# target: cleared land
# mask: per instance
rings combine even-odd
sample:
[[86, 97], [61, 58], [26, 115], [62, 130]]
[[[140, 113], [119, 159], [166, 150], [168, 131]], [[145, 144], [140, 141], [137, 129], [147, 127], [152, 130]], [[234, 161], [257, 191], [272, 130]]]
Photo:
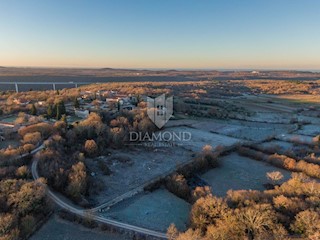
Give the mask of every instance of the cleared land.
[[296, 132], [298, 134], [310, 136], [315, 137], [313, 136], [320, 135], [320, 125], [304, 125], [306, 126], [302, 126], [302, 128]]
[[261, 147], [265, 149], [279, 149], [283, 151], [288, 151], [293, 149], [294, 148], [294, 144], [289, 142], [282, 141], [276, 140], [272, 140], [274, 141], [266, 142], [265, 142], [259, 145], [259, 147]]
[[299, 144], [305, 144], [312, 145], [314, 144], [313, 137], [303, 135], [293, 134], [282, 134], [276, 137], [276, 138], [280, 140], [285, 141], [291, 142]]
[[235, 138], [217, 134], [206, 131], [188, 127], [184, 127], [182, 126], [180, 127], [175, 127], [164, 130], [165, 131], [170, 131], [175, 133], [178, 134], [181, 132], [185, 132], [190, 134], [191, 136], [191, 140], [189, 141], [178, 141], [177, 144], [178, 144], [184, 148], [187, 149], [191, 150], [195, 152], [200, 152], [205, 145], [210, 145], [214, 148], [218, 146], [222, 146], [229, 147], [238, 143], [242, 142], [244, 140]]
[[256, 141], [260, 141], [265, 140], [270, 137], [281, 133], [289, 131], [295, 127], [288, 124], [277, 124], [254, 122], [248, 122], [240, 120], [228, 120], [224, 121], [220, 120], [214, 120], [212, 121], [201, 121], [191, 125], [193, 127], [208, 132], [214, 133], [244, 140]]
[[54, 214], [41, 228], [41, 229], [32, 236], [31, 236], [30, 240], [74, 240], [72, 239], [81, 240], [86, 240], [90, 239], [99, 240], [106, 240], [104, 239], [113, 240], [126, 240], [130, 239], [123, 236], [123, 235], [107, 232], [103, 232], [86, 228], [80, 225], [63, 220], [58, 217]]
[[248, 189], [257, 190], [265, 190], [263, 184], [269, 183], [268, 182], [266, 175], [267, 172], [276, 171], [280, 171], [284, 176], [283, 181], [290, 179], [290, 172], [285, 170], [279, 169], [271, 165], [238, 155], [237, 153], [233, 153], [219, 159], [220, 166], [218, 168], [212, 169], [200, 176], [212, 186], [212, 191], [214, 195], [221, 196], [225, 196], [226, 192], [231, 189], [234, 190]]
[[153, 192], [141, 194], [136, 196], [113, 207], [107, 212], [102, 215], [128, 223], [156, 230], [165, 232], [171, 223], [175, 224], [179, 230], [186, 230], [188, 222], [189, 211], [191, 206], [186, 202], [164, 189], [159, 189]]
[[[94, 201], [98, 203], [104, 203], [143, 184], [161, 175], [166, 172], [174, 172], [177, 165], [192, 160], [191, 152], [181, 147], [153, 149], [155, 148], [146, 148], [137, 146], [133, 148], [124, 150], [114, 150], [110, 152], [109, 156], [103, 156], [93, 160], [91, 159], [86, 161], [89, 167], [90, 171], [94, 172], [99, 181], [102, 181], [105, 186], [101, 192], [94, 196]], [[112, 175], [104, 175], [99, 166], [97, 161], [102, 161], [109, 166]]]
[[0, 141], [0, 149], [4, 149], [10, 146], [12, 146], [14, 148], [19, 146], [20, 145], [19, 141], [11, 140], [6, 140], [4, 141]]

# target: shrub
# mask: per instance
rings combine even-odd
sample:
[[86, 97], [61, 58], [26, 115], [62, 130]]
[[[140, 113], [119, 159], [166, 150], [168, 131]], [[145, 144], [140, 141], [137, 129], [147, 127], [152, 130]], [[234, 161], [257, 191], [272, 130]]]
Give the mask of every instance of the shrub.
[[295, 216], [295, 222], [291, 225], [291, 229], [295, 232], [299, 234], [301, 234], [307, 237], [309, 237], [315, 234], [320, 232], [320, 219], [319, 208], [317, 211], [311, 210], [306, 210], [299, 213]]
[[19, 167], [16, 171], [16, 176], [20, 178], [27, 178], [29, 174], [29, 170], [28, 170], [27, 166], [24, 165], [24, 166]]
[[276, 237], [276, 239], [282, 239], [288, 234], [281, 224], [277, 224], [277, 220], [276, 213], [269, 204], [261, 204], [234, 210], [237, 221], [240, 233], [245, 233], [249, 239], [269, 239], [272, 237]]
[[200, 229], [203, 233], [206, 230], [207, 226], [211, 224], [215, 224], [216, 220], [220, 218], [228, 209], [228, 206], [225, 200], [212, 196], [208, 196], [203, 198], [198, 199], [192, 207], [190, 218], [193, 227]]
[[45, 138], [46, 138], [53, 132], [53, 128], [50, 124], [46, 123], [39, 123], [25, 127], [21, 127], [18, 132], [23, 138], [27, 133], [40, 132], [42, 137]]
[[23, 143], [26, 144], [31, 144], [35, 145], [39, 143], [40, 143], [41, 139], [42, 140], [40, 132], [34, 132], [30, 133], [26, 133], [23, 138]]
[[183, 175], [179, 174], [174, 174], [166, 178], [166, 182], [165, 184], [168, 190], [176, 195], [181, 198], [188, 200], [190, 196], [190, 191], [187, 181]]
[[98, 147], [95, 141], [93, 140], [87, 140], [85, 143], [84, 149], [85, 147], [85, 152], [86, 152], [88, 156], [92, 157], [97, 155], [98, 153]]
[[87, 187], [87, 179], [86, 168], [83, 162], [78, 162], [72, 166], [71, 170], [68, 177], [69, 179], [67, 190], [68, 195], [72, 197], [73, 199], [78, 200], [82, 197], [80, 196], [86, 193]]
[[206, 186], [202, 187], [197, 186], [192, 192], [191, 195], [191, 200], [192, 202], [196, 202], [199, 199], [203, 197], [210, 196], [212, 195], [212, 190], [210, 186]]
[[273, 185], [277, 184], [279, 181], [283, 179], [283, 174], [281, 172], [277, 171], [272, 171], [274, 172], [269, 172], [266, 174], [268, 179], [272, 182]]
[[176, 240], [179, 235], [179, 232], [175, 225], [176, 224], [171, 224], [167, 230], [167, 236], [168, 240]]
[[9, 234], [12, 229], [16, 223], [16, 219], [15, 219], [14, 215], [10, 214], [6, 214], [2, 213], [0, 216], [0, 236], [4, 235]]
[[289, 216], [292, 217], [296, 215], [299, 212], [306, 209], [307, 207], [307, 206], [306, 202], [302, 199], [295, 197], [290, 198], [283, 195], [279, 195], [279, 196], [273, 198], [274, 207], [280, 211], [281, 211], [287, 215], [291, 215]]
[[31, 215], [27, 215], [21, 219], [21, 234], [24, 236], [26, 236], [31, 233], [36, 225], [36, 219]]

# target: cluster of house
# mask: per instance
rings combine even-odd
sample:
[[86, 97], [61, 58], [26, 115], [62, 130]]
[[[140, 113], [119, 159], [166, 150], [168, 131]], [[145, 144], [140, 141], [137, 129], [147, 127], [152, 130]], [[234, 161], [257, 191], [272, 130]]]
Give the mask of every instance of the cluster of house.
[[[75, 115], [80, 118], [84, 119], [88, 117], [89, 113], [94, 111], [101, 110], [112, 112], [116, 113], [114, 112], [125, 110], [132, 110], [136, 108], [140, 100], [146, 101], [147, 97], [142, 95], [139, 100], [137, 96], [127, 95], [121, 94], [116, 91], [108, 90], [100, 90], [98, 91], [84, 91], [80, 93], [80, 97], [77, 99], [81, 107], [79, 108], [75, 108], [70, 105], [65, 107], [70, 111], [74, 111]], [[12, 102], [18, 105], [23, 106], [30, 104], [30, 101], [23, 98], [15, 98]], [[42, 101], [38, 101], [36, 104], [38, 106], [42, 106], [46, 103]]]
[[44, 101], [32, 101], [32, 102], [26, 99], [22, 98], [14, 98], [13, 101], [13, 103], [21, 106], [26, 106], [31, 103], [35, 103], [36, 105], [41, 106], [45, 105], [46, 102]]
[[[89, 91], [81, 92], [81, 97], [77, 98], [82, 108], [74, 109], [76, 117], [85, 118], [88, 116], [91, 111], [96, 111], [97, 109], [107, 111], [115, 112], [125, 110], [131, 110], [135, 109], [139, 101], [139, 100], [136, 96], [120, 94], [116, 91], [107, 91], [102, 90], [95, 92]], [[146, 101], [146, 97], [142, 96], [141, 99]]]

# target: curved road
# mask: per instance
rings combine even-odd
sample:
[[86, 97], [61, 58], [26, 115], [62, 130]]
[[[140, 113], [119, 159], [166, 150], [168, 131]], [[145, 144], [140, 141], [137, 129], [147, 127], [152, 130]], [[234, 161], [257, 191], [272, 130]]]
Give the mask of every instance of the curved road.
[[[91, 219], [96, 221], [124, 229], [147, 235], [163, 239], [167, 239], [166, 234], [152, 230], [124, 223], [109, 219], [96, 215], [92, 213], [92, 214], [89, 215]], [[72, 206], [65, 202], [61, 199], [52, 191], [48, 188], [47, 191], [48, 196], [58, 205], [62, 208], [72, 213], [82, 217], [88, 217], [88, 213], [90, 213], [90, 208], [89, 210], [76, 208]], [[34, 179], [38, 179], [40, 177], [37, 171], [38, 159], [34, 159], [32, 163], [31, 169], [32, 175]], [[31, 154], [34, 154], [44, 148], [44, 144], [43, 144], [31, 152]]]

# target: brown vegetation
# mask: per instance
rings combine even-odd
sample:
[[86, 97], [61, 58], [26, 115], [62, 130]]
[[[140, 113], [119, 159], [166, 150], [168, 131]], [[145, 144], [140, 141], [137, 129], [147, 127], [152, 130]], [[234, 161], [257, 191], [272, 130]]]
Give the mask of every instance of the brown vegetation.
[[45, 196], [45, 179], [40, 179], [36, 181], [24, 180], [8, 179], [0, 181], [0, 200], [1, 204], [0, 211], [0, 239], [21, 239], [28, 235], [33, 231], [36, 224], [39, 221], [47, 214], [50, 209]]
[[306, 161], [302, 160], [296, 161], [295, 159], [288, 157], [285, 155], [273, 154], [269, 156], [261, 152], [253, 150], [249, 148], [245, 147], [241, 147], [237, 149], [241, 155], [248, 156], [257, 160], [264, 161], [281, 168], [283, 168], [291, 171], [302, 172], [306, 174], [311, 177], [320, 178], [320, 165], [311, 163], [307, 163]]
[[267, 190], [263, 192], [249, 190], [229, 191], [226, 198], [218, 198], [212, 195], [208, 195], [197, 200], [194, 204], [191, 211], [190, 218], [191, 224], [190, 229], [183, 233], [178, 233], [177, 229], [172, 225], [168, 230], [168, 237], [173, 240], [196, 239], [202, 240], [223, 239], [239, 240], [244, 239], [287, 239], [293, 234], [299, 234], [310, 239], [317, 239], [319, 232], [320, 210], [319, 208], [320, 184], [307, 178], [307, 177], [301, 174], [294, 173], [290, 180], [272, 190]]

